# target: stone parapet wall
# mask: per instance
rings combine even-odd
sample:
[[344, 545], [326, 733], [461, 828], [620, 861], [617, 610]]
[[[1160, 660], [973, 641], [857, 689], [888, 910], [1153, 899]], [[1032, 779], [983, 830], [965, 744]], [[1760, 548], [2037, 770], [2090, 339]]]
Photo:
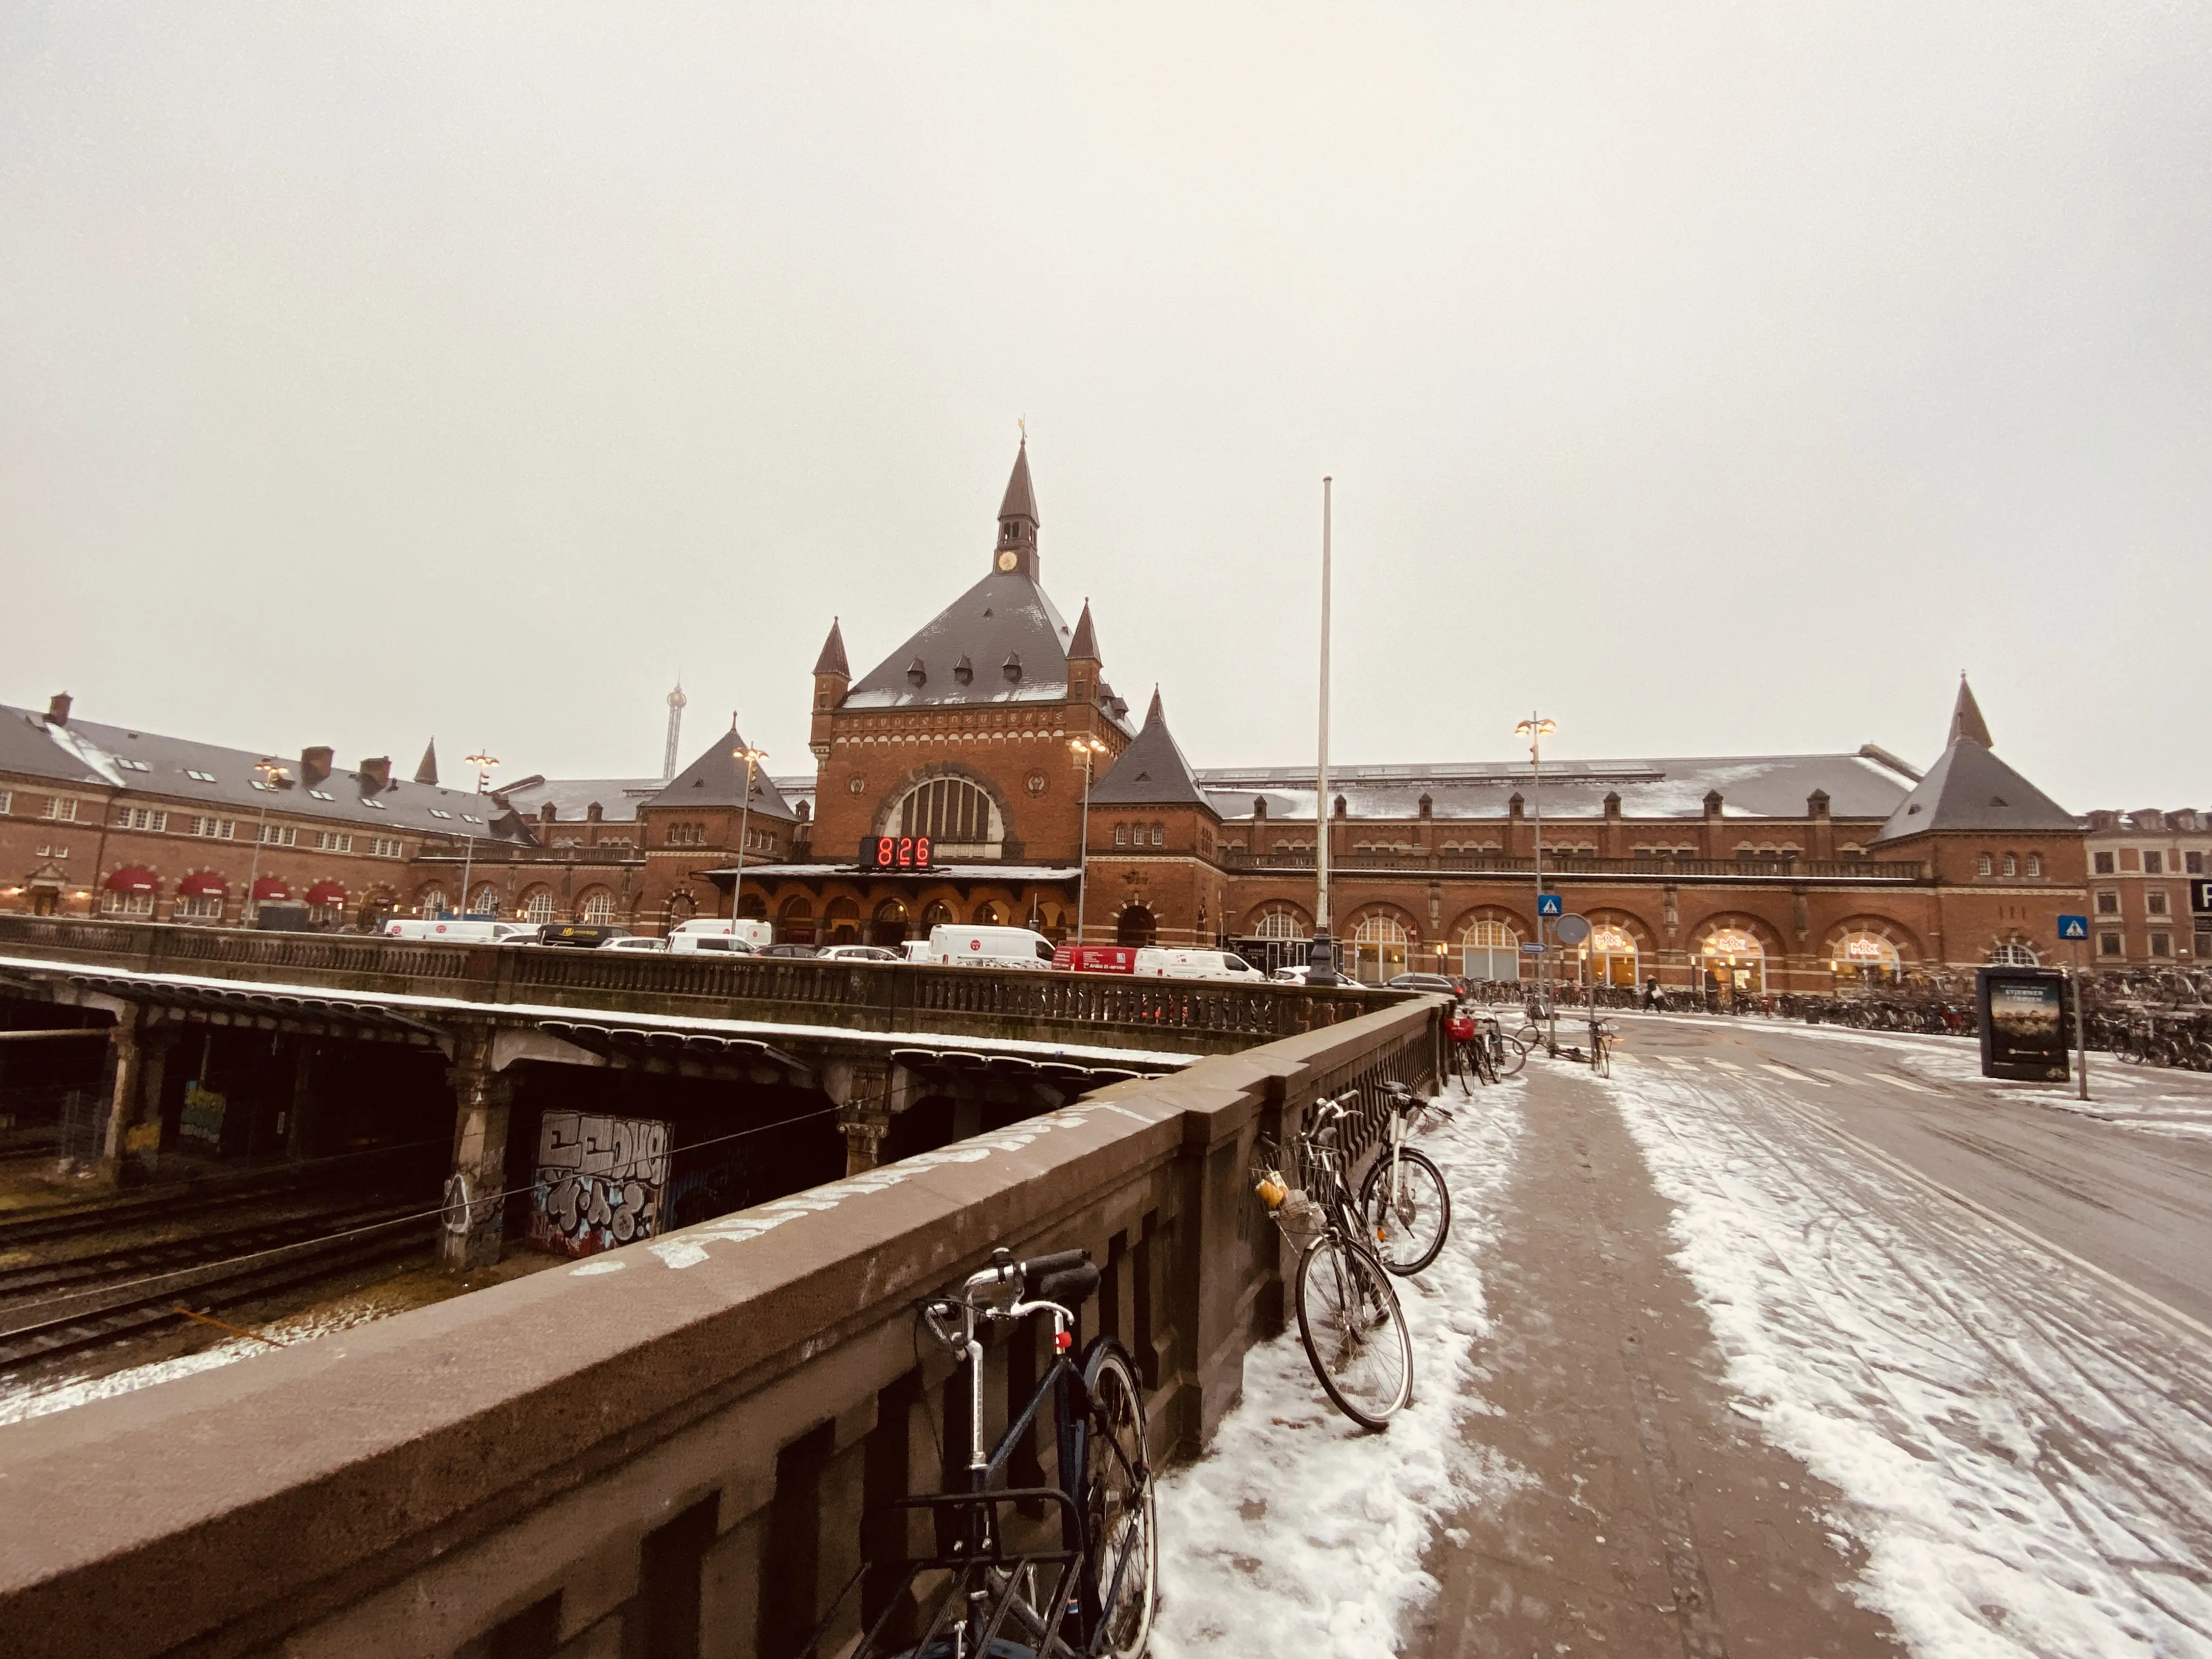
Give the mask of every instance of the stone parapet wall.
[[[1082, 1326], [1118, 1335], [1136, 1357], [1161, 1457], [1194, 1453], [1238, 1396], [1245, 1350], [1282, 1321], [1281, 1251], [1247, 1183], [1255, 1139], [1289, 1130], [1316, 1096], [1390, 1075], [1416, 1081], [1436, 1069], [1441, 1003], [1426, 998], [1158, 1078], [1118, 1085], [1044, 1117], [597, 1258], [164, 1385], [0, 1430], [0, 1471], [15, 1500], [0, 1508], [0, 1650], [19, 1659], [162, 1655], [472, 1656], [502, 1650], [527, 1620], [564, 1656], [647, 1651], [657, 1620], [697, 1616], [700, 1652], [730, 1656], [786, 1653], [859, 1561], [865, 1500], [941, 1489], [949, 1364], [915, 1342], [913, 1305], [1008, 1247], [1019, 1256], [1085, 1247], [1106, 1271]], [[994, 1428], [1030, 1363], [1001, 1337], [985, 1362]], [[1354, 1121], [1355, 1147], [1373, 1137], [1373, 1115]]]

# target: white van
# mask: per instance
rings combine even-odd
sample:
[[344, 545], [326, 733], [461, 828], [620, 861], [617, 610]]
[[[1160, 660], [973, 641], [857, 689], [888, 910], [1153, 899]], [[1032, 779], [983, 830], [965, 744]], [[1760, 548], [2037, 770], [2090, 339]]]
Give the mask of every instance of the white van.
[[933, 927], [928, 941], [927, 962], [934, 965], [963, 965], [1049, 970], [1055, 951], [1052, 942], [1038, 933], [1023, 927], [949, 925]]
[[753, 954], [773, 942], [773, 926], [764, 920], [739, 920], [733, 925], [730, 918], [694, 918], [679, 924], [667, 937], [667, 950], [678, 953], [712, 951]]
[[1265, 983], [1267, 976], [1234, 953], [1218, 950], [1160, 948], [1146, 948], [1138, 951], [1134, 969], [1135, 976], [1197, 980], [1235, 981]]
[[498, 944], [514, 935], [538, 932], [533, 924], [451, 916], [430, 919], [392, 919], [386, 923], [382, 936], [389, 939], [482, 944]]

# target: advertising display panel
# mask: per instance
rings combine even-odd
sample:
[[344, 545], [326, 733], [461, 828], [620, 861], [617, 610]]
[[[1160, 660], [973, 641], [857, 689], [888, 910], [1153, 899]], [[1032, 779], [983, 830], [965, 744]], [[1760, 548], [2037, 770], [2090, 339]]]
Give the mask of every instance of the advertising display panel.
[[2030, 1081], [2064, 1081], [2070, 1076], [2065, 1025], [2066, 980], [2058, 969], [1985, 967], [1978, 970], [1977, 981], [1983, 1075], [1996, 1079]]

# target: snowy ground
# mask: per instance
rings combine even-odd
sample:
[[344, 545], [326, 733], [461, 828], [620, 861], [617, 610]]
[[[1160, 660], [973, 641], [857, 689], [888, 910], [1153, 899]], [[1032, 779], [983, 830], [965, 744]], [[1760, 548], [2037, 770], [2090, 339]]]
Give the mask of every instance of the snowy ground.
[[[1675, 1215], [1678, 1256], [1707, 1310], [1742, 1413], [1846, 1498], [1833, 1522], [1869, 1552], [1860, 1593], [1921, 1656], [2212, 1656], [2212, 1350], [2097, 1279], [2031, 1249], [2016, 1236], [1863, 1158], [1811, 1121], [1821, 1109], [1773, 1078], [1630, 1062], [1607, 1085]], [[1919, 1061], [1939, 1073], [1949, 1055]]]
[[1488, 1331], [1481, 1270], [1521, 1131], [1520, 1085], [1480, 1091], [1471, 1102], [1444, 1097], [1456, 1115], [1418, 1143], [1443, 1169], [1455, 1204], [1450, 1237], [1437, 1261], [1418, 1279], [1394, 1280], [1411, 1326], [1415, 1353], [1413, 1400], [1382, 1434], [1364, 1433], [1335, 1411], [1316, 1379], [1295, 1328], [1247, 1355], [1243, 1401], [1223, 1422], [1205, 1459], [1166, 1475], [1159, 1492], [1163, 1584], [1153, 1659], [1203, 1655], [1384, 1659], [1395, 1653], [1407, 1616], [1432, 1597], [1437, 1586], [1420, 1564], [1443, 1514], [1511, 1486], [1515, 1471], [1480, 1462], [1457, 1431], [1462, 1419], [1485, 1407], [1473, 1389], [1474, 1347]]

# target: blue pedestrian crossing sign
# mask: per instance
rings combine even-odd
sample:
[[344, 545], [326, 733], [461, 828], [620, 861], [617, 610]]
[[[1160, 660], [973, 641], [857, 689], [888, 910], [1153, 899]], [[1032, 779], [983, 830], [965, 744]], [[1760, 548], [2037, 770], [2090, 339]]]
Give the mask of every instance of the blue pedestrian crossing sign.
[[1541, 917], [1556, 917], [1563, 915], [1563, 896], [1557, 894], [1539, 894], [1537, 901], [1537, 913]]
[[2062, 915], [2057, 917], [2058, 937], [2063, 940], [2086, 939], [2088, 936], [2088, 917], [2079, 915]]

